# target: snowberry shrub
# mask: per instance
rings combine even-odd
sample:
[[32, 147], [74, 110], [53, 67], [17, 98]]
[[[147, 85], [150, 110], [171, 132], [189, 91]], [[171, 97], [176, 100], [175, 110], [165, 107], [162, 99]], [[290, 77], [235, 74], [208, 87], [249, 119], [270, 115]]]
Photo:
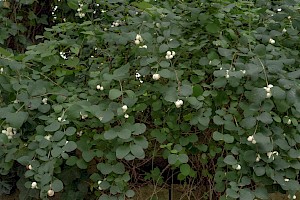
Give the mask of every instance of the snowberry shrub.
[[[132, 180], [134, 173], [132, 164], [141, 160], [163, 158], [172, 169], [178, 169], [177, 179], [183, 181], [193, 180], [197, 184], [208, 185], [209, 199], [268, 199], [268, 193], [278, 190], [293, 197], [300, 188], [298, 177], [300, 167], [299, 134], [300, 101], [299, 90], [299, 32], [300, 26], [299, 5], [292, 0], [275, 3], [271, 1], [211, 1], [202, 1], [189, 3], [181, 1], [144, 1], [134, 2], [117, 0], [103, 1], [69, 1], [54, 1], [51, 19], [55, 25], [47, 27], [43, 35], [37, 36], [42, 42], [27, 47], [26, 53], [13, 52], [6, 48], [0, 48], [0, 89], [0, 120], [2, 132], [0, 136], [0, 174], [7, 175], [18, 164], [24, 178], [19, 180], [20, 196], [28, 194], [45, 199], [58, 194], [62, 198], [75, 198], [82, 199], [93, 194], [102, 200], [132, 198], [134, 194]], [[163, 169], [155, 168], [145, 176], [158, 182]], [[160, 175], [154, 175], [157, 170]]]

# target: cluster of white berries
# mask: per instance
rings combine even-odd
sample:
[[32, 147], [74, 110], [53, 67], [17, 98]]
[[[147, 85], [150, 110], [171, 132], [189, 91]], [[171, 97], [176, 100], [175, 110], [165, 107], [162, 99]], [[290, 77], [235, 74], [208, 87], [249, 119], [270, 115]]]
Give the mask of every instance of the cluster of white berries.
[[60, 122], [65, 122], [67, 120], [63, 119], [63, 117], [59, 117], [56, 119]]
[[121, 21], [120, 20], [116, 20], [116, 22], [113, 22], [111, 26], [112, 27], [117, 27], [121, 25]]
[[176, 54], [175, 51], [167, 51], [166, 54], [165, 58], [169, 60], [173, 58], [175, 55]]
[[103, 189], [101, 188], [100, 185], [102, 182], [100, 179], [98, 182], [98, 189], [101, 190]]
[[286, 33], [288, 31], [284, 28], [283, 27], [282, 33]]
[[7, 135], [8, 139], [12, 139], [12, 138], [17, 132], [17, 130], [16, 129], [11, 127], [7, 127], [6, 130], [2, 130], [2, 133], [6, 135]]
[[64, 59], [66, 60], [67, 58], [66, 53], [64, 52], [60, 52], [60, 56]]
[[79, 131], [76, 133], [78, 137], [81, 137], [83, 133], [83, 131]]
[[147, 49], [147, 45], [143, 45], [141, 46], [138, 47], [141, 48]]
[[152, 78], [155, 80], [159, 80], [160, 78], [160, 74], [156, 73], [154, 74], [153, 74]]
[[57, 18], [55, 15], [56, 9], [57, 11], [58, 6], [54, 6], [53, 10], [52, 11], [52, 15], [54, 16], [53, 19], [56, 20]]
[[140, 34], [137, 34], [134, 42], [135, 42], [136, 45], [138, 45], [143, 42], [143, 39]]
[[50, 197], [54, 196], [54, 190], [50, 189], [49, 189], [47, 193], [49, 197], [50, 195]]
[[77, 9], [78, 13], [78, 16], [81, 18], [85, 17], [85, 13], [82, 12], [83, 3], [82, 5], [81, 3], [77, 5], [79, 5], [79, 8]]
[[266, 92], [266, 98], [270, 98], [272, 96], [271, 89], [272, 87], [273, 89], [273, 85], [272, 84], [268, 84], [266, 88], [265, 86], [264, 88]]
[[288, 199], [295, 199], [297, 198], [296, 195], [292, 195], [294, 196], [291, 198], [290, 194], [289, 196], [288, 194]]
[[275, 40], [271, 38], [269, 40], [270, 45], [271, 44], [275, 44]]
[[135, 76], [137, 80], [138, 79], [140, 83], [143, 83], [143, 80], [141, 78], [141, 74], [137, 72], [136, 72]]
[[175, 103], [175, 105], [178, 109], [179, 108], [183, 105], [183, 100], [178, 99]]
[[125, 119], [129, 118], [129, 115], [126, 113], [125, 113], [126, 112], [128, 108], [128, 106], [127, 105], [123, 105], [122, 108], [123, 113], [124, 113], [126, 114], [124, 114], [124, 118], [127, 118]]
[[32, 182], [31, 185], [32, 190], [33, 189], [37, 189], [38, 187], [37, 186], [37, 182]]
[[226, 70], [225, 78], [229, 79], [228, 78], [230, 77], [229, 72], [229, 70]]
[[104, 87], [100, 85], [98, 85], [97, 84], [96, 89], [99, 90], [103, 91], [104, 89]]
[[43, 137], [45, 138], [45, 139], [49, 141], [51, 140], [52, 136], [53, 135], [48, 135]]
[[247, 139], [247, 141], [252, 142], [252, 144], [256, 144], [256, 140], [255, 140], [253, 135], [249, 136]]
[[88, 114], [84, 114], [80, 112], [81, 118], [81, 119], [85, 120], [84, 119], [88, 118]]
[[256, 161], [257, 162], [259, 162], [261, 158], [260, 154], [257, 154]]
[[275, 157], [274, 155], [278, 156], [280, 154], [276, 151], [272, 151], [274, 152], [268, 152], [267, 155], [270, 160], [271, 156], [274, 161]]
[[42, 101], [43, 104], [47, 104], [48, 99], [47, 98], [43, 98]]
[[241, 165], [239, 164], [234, 168], [237, 170], [241, 170]]

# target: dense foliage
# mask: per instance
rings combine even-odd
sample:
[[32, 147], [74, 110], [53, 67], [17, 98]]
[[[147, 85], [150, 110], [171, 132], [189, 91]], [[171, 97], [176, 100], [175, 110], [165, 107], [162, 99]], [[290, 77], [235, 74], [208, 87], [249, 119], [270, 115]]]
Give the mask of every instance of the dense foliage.
[[165, 170], [173, 170], [176, 180], [190, 187], [207, 185], [202, 199], [268, 199], [268, 194], [277, 191], [288, 194], [293, 199], [296, 192], [300, 190], [299, 180], [300, 158], [300, 83], [299, 54], [300, 6], [298, 1], [288, 0], [276, 2], [269, 0], [247, 1], [217, 0], [177, 1], [74, 0], [42, 1], [20, 0], [16, 1], [0, 1], [0, 119], [0, 194], [10, 194], [16, 180], [21, 199], [36, 198], [46, 199], [50, 196], [60, 195], [61, 199], [82, 199], [86, 196], [101, 200], [130, 198], [134, 196], [135, 185], [147, 183], [166, 185], [171, 177], [165, 176]]

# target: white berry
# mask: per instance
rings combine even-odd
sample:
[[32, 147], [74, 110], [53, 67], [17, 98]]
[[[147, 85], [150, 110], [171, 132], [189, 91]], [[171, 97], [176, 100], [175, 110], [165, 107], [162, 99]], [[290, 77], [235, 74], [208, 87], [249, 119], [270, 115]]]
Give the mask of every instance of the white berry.
[[127, 105], [123, 105], [122, 108], [123, 112], [126, 112], [128, 108]]
[[128, 119], [126, 118], [129, 118], [129, 116], [130, 115], [126, 114], [125, 113], [124, 118]]
[[153, 74], [153, 79], [155, 80], [159, 80], [160, 78], [160, 74], [156, 73], [157, 74]]
[[49, 195], [47, 196], [51, 196], [49, 197], [54, 196], [54, 192], [51, 188], [50, 190], [48, 190], [47, 194]]
[[138, 45], [140, 44], [140, 40], [135, 40], [135, 44]]
[[183, 105], [183, 101], [182, 100], [178, 100], [175, 102], [175, 106], [178, 108], [179, 108]]
[[37, 188], [37, 182], [32, 182], [31, 187], [32, 189]]
[[241, 169], [241, 165], [238, 164], [236, 168], [234, 169], [239, 170]]

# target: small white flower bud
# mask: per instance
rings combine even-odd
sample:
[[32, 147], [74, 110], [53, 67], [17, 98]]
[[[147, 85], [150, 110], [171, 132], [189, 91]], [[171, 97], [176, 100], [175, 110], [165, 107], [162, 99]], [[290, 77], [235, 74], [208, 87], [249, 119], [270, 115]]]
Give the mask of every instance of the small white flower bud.
[[291, 123], [291, 119], [288, 119], [287, 124], [290, 125]]
[[125, 113], [124, 118], [128, 119], [126, 118], [129, 118], [129, 116], [130, 115], [126, 114]]
[[32, 170], [32, 165], [28, 165], [28, 169], [31, 170]]
[[280, 12], [283, 10], [280, 8], [278, 8], [277, 11]]
[[50, 190], [48, 190], [47, 194], [49, 195], [47, 196], [51, 196], [49, 197], [54, 196], [54, 192], [51, 188]]
[[293, 195], [293, 199], [296, 199], [297, 198], [296, 195]]
[[57, 120], [60, 122], [62, 122], [62, 117], [58, 117]]
[[290, 180], [287, 178], [284, 179], [285, 182], [289, 182]]
[[153, 79], [155, 80], [159, 80], [160, 78], [160, 74], [156, 73], [154, 74], [153, 75]]
[[225, 77], [226, 78], [228, 79], [230, 76], [229, 74], [226, 74]]

